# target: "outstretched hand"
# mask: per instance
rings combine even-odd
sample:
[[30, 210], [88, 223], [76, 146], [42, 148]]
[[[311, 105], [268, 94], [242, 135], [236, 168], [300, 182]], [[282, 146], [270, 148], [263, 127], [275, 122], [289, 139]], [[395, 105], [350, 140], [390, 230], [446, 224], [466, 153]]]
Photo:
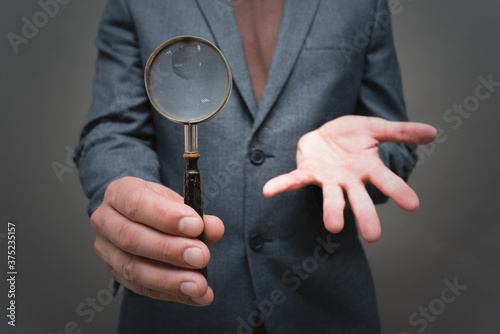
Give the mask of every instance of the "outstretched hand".
[[353, 211], [357, 219], [361, 234], [366, 241], [373, 242], [380, 238], [381, 231], [380, 222], [374, 205], [365, 187], [365, 183], [371, 183], [403, 209], [409, 211], [418, 210], [419, 202], [417, 195], [403, 180], [384, 165], [378, 154], [378, 144], [385, 142], [395, 142], [414, 145], [427, 144], [435, 139], [437, 132], [435, 128], [426, 124], [411, 122], [391, 122], [380, 118], [361, 116], [344, 116], [326, 123], [316, 130], [306, 134], [298, 141], [297, 156], [297, 169], [287, 174], [281, 175], [267, 182], [263, 190], [265, 196], [270, 197], [285, 191], [292, 191], [311, 184], [322, 186], [324, 219], [325, 227], [331, 232], [336, 233], [341, 231], [344, 225], [343, 212], [345, 205], [344, 192], [346, 192]]

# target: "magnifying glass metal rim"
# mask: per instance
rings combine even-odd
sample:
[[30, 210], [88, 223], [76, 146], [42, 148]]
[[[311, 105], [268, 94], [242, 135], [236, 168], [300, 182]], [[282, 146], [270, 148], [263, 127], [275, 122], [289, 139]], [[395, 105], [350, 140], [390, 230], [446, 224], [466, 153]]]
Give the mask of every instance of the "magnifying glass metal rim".
[[[197, 124], [211, 119], [217, 115], [226, 105], [232, 90], [232, 76], [229, 65], [222, 53], [214, 44], [200, 37], [186, 35], [173, 38], [164, 42], [153, 51], [146, 64], [144, 75], [145, 88], [150, 101], [153, 106], [158, 112], [169, 120], [177, 123], [184, 124], [185, 132], [185, 151], [183, 156], [186, 162], [186, 168], [184, 176], [184, 185], [183, 189], [184, 197], [184, 203], [188, 205], [196, 211], [203, 220], [204, 215], [203, 212], [203, 200], [201, 184], [201, 174], [198, 168], [198, 160], [200, 156], [198, 152], [198, 141]], [[194, 42], [206, 45], [217, 53], [220, 58], [223, 62], [226, 70], [227, 80], [227, 89], [220, 104], [217, 109], [207, 116], [195, 120], [185, 121], [171, 115], [158, 104], [154, 96], [151, 85], [151, 72], [154, 62], [159, 55], [163, 53], [165, 49], [184, 40], [190, 42]], [[207, 269], [206, 267], [199, 270], [207, 280], [208, 278]], [[197, 238], [201, 241], [205, 243], [205, 236], [203, 231]], [[197, 83], [193, 82], [194, 86]]]
[[[183, 35], [167, 40], [157, 47], [150, 56], [146, 64], [144, 75], [144, 80], [147, 94], [152, 105], [158, 112], [171, 121], [182, 124], [198, 124], [209, 120], [215, 117], [224, 108], [228, 101], [232, 90], [232, 74], [228, 62], [222, 53], [212, 42], [200, 37], [189, 35]], [[157, 102], [151, 90], [150, 81], [152, 65], [157, 57], [159, 55], [168, 47], [184, 40], [195, 41], [210, 47], [218, 53], [224, 64], [227, 72], [227, 77], [228, 85], [225, 96], [218, 109], [206, 117], [194, 120], [195, 121], [185, 121], [178, 118], [174, 117], [162, 108]]]

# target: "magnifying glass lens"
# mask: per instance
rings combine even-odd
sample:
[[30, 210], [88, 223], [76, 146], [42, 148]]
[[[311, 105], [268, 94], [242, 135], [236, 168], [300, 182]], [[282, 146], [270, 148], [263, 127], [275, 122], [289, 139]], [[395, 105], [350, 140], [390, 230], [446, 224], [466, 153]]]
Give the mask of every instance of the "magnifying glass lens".
[[158, 110], [168, 118], [179, 123], [198, 123], [211, 118], [215, 111], [220, 110], [227, 100], [230, 83], [226, 64], [218, 51], [196, 39], [186, 38], [173, 44], [167, 45], [157, 53], [156, 57], [149, 70], [149, 75], [146, 79], [146, 83], [149, 87], [152, 102]]
[[[199, 153], [198, 148], [197, 124], [211, 119], [220, 112], [228, 100], [231, 92], [232, 79], [230, 69], [224, 57], [217, 47], [207, 40], [193, 36], [179, 36], [163, 43], [154, 51], [148, 60], [145, 70], [145, 85], [148, 96], [155, 109], [168, 119], [172, 121], [184, 124], [185, 132], [185, 148], [183, 156], [186, 162], [186, 170], [184, 176], [184, 203], [191, 207], [203, 218], [203, 207], [201, 181], [201, 176], [198, 166]], [[203, 268], [199, 271], [207, 278], [207, 269]], [[197, 238], [202, 241], [206, 241], [203, 232]]]
[[202, 64], [200, 58], [201, 46], [192, 44], [188, 45], [182, 44], [177, 48], [179, 49], [172, 53], [171, 61], [172, 59], [172, 71], [180, 77], [186, 80], [192, 80], [197, 78], [200, 72]]

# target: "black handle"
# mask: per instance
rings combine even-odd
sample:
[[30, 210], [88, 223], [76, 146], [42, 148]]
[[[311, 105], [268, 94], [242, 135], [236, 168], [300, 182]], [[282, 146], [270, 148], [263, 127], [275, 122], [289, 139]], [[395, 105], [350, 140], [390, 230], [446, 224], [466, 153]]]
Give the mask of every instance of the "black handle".
[[[203, 204], [202, 195], [201, 178], [201, 174], [198, 168], [198, 160], [200, 156], [198, 153], [192, 153], [184, 152], [184, 158], [186, 161], [186, 170], [184, 176], [184, 203], [188, 205], [194, 209], [200, 216], [203, 220]], [[206, 267], [198, 271], [202, 274], [208, 280], [207, 269]], [[203, 231], [197, 238], [201, 241], [205, 243], [205, 236]]]

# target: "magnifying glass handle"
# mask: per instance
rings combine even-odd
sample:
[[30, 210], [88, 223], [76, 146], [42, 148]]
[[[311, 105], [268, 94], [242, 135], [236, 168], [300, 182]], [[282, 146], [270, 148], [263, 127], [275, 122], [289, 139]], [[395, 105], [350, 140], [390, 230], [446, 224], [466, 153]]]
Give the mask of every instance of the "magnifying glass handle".
[[[202, 195], [201, 178], [201, 174], [198, 168], [198, 160], [200, 156], [199, 153], [184, 152], [184, 158], [186, 161], [186, 170], [184, 176], [184, 203], [188, 205], [194, 209], [200, 216], [203, 220], [203, 206]], [[203, 274], [206, 279], [208, 279], [206, 266], [205, 268], [198, 270]], [[200, 241], [205, 242], [204, 232], [203, 232], [197, 237]]]

